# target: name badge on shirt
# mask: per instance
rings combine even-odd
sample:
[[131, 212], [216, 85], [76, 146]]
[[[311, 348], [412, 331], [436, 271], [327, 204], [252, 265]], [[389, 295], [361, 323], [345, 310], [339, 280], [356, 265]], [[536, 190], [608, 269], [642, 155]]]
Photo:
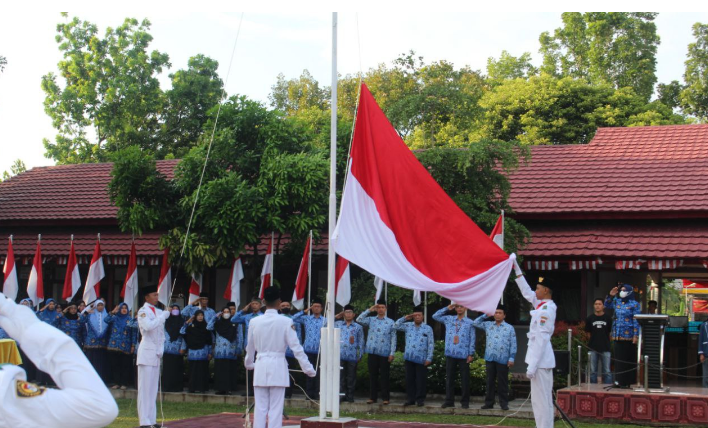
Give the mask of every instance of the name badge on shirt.
[[16, 394], [18, 398], [30, 398], [42, 395], [46, 389], [42, 387], [37, 386], [36, 384], [18, 380], [16, 383]]
[[355, 343], [355, 339], [353, 335], [352, 337], [350, 334], [349, 342], [350, 344], [354, 344]]
[[456, 344], [460, 343], [459, 342], [459, 336], [455, 335], [453, 339], [453, 343]]

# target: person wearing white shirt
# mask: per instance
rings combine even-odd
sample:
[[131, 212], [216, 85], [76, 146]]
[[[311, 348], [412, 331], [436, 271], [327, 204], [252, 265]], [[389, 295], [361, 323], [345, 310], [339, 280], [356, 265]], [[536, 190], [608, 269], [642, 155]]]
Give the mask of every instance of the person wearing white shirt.
[[289, 377], [288, 366], [285, 356], [286, 348], [290, 348], [305, 374], [310, 377], [314, 377], [316, 373], [308, 359], [298, 339], [291, 319], [277, 313], [281, 302], [279, 288], [271, 285], [264, 293], [267, 310], [263, 316], [256, 317], [251, 320], [248, 327], [245, 366], [247, 370], [254, 370], [255, 411], [254, 416], [254, 428], [265, 428], [267, 419], [269, 428], [281, 428], [285, 390], [289, 385]]

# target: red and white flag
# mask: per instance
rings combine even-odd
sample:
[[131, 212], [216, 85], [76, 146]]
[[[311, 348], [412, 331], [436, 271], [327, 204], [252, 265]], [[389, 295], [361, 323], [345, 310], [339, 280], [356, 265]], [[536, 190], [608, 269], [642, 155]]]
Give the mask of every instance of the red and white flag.
[[28, 298], [33, 302], [33, 305], [37, 306], [44, 300], [43, 283], [42, 261], [40, 240], [38, 239], [36, 251], [33, 261], [33, 263], [28, 282], [27, 289]]
[[100, 246], [100, 240], [97, 240], [87, 278], [83, 295], [83, 301], [87, 304], [89, 304], [100, 297], [100, 285], [101, 281], [105, 276], [104, 268]]
[[502, 213], [498, 219], [494, 228], [490, 234], [490, 238], [502, 249], [504, 248], [504, 214], [502, 210]]
[[339, 256], [337, 262], [335, 270], [335, 300], [339, 305], [344, 306], [350, 303], [351, 297], [350, 265], [349, 261], [343, 257]]
[[171, 295], [172, 280], [171, 275], [171, 267], [169, 261], [169, 249], [165, 248], [163, 255], [161, 270], [158, 286], [158, 301], [162, 303], [166, 306], [168, 306]]
[[374, 304], [378, 304], [377, 303], [381, 296], [382, 292], [384, 289], [384, 281], [383, 279], [379, 277], [375, 277], [374, 280], [374, 284], [376, 291], [375, 295]]
[[301, 310], [303, 309], [305, 297], [307, 292], [309, 275], [310, 275], [309, 269], [310, 265], [311, 235], [306, 244], [306, 245], [299, 269], [295, 287], [292, 299], [292, 305]]
[[350, 167], [347, 175], [339, 219], [333, 238], [336, 252], [355, 264], [388, 282], [406, 288], [415, 285], [416, 289], [433, 292], [474, 310], [492, 314], [496, 308], [511, 271], [515, 255], [508, 255], [490, 240], [486, 234], [463, 212], [443, 190], [405, 144], [379, 107], [366, 86], [362, 84], [360, 101], [351, 151]]
[[272, 232], [270, 242], [267, 250], [261, 275], [261, 284], [259, 294], [259, 298], [263, 300], [265, 290], [272, 285], [273, 269], [273, 249], [274, 235]]
[[62, 298], [68, 301], [72, 300], [80, 288], [81, 284], [78, 265], [75, 252], [74, 244], [72, 239], [70, 246], [70, 250], [67, 262], [67, 266], [63, 291]]
[[413, 300], [414, 306], [420, 306], [422, 303], [422, 295], [420, 291], [418, 290], [414, 290], [413, 295]]
[[124, 284], [120, 295], [130, 310], [138, 306], [138, 280], [137, 261], [135, 243], [132, 241], [131, 247], [131, 251], [128, 263], [128, 267]]
[[16, 266], [11, 236], [9, 239], [8, 250], [3, 269], [4, 276], [3, 289], [3, 294], [8, 298], [14, 301], [17, 297], [19, 289]]
[[193, 273], [190, 285], [189, 290], [188, 304], [190, 305], [199, 299], [200, 295], [202, 291], [202, 273]]
[[243, 267], [239, 256], [234, 261], [229, 279], [229, 282], [226, 287], [223, 297], [227, 302], [232, 301], [234, 302], [236, 307], [239, 308], [240, 306], [240, 285], [241, 281], [244, 277]]

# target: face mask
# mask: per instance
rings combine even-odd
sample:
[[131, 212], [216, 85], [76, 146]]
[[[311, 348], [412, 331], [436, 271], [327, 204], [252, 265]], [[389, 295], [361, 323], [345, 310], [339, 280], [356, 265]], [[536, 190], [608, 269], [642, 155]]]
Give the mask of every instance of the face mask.
[[279, 311], [283, 314], [287, 314], [286, 315], [290, 313], [291, 311], [291, 309], [289, 308], [284, 308]]
[[225, 319], [229, 319], [231, 315], [230, 313], [223, 313], [222, 317]]
[[622, 291], [619, 293], [621, 298], [625, 298], [627, 297], [629, 293], [626, 291]]
[[180, 311], [177, 309], [173, 309], [171, 312], [172, 315], [174, 316], [178, 316], [180, 315]]

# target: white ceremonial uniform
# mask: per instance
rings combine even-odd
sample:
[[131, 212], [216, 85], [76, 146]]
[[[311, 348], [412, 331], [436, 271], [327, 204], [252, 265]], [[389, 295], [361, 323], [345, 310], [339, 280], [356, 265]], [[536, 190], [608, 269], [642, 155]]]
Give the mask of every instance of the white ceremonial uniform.
[[530, 313], [531, 321], [528, 336], [529, 341], [525, 361], [527, 365], [527, 375], [530, 379], [532, 406], [537, 428], [554, 428], [554, 410], [552, 393], [553, 381], [553, 369], [555, 365], [555, 358], [550, 340], [554, 330], [557, 307], [552, 300], [539, 300], [523, 276], [515, 280], [524, 298], [532, 304], [534, 308]]
[[56, 383], [59, 389], [48, 389], [26, 382], [26, 374], [22, 368], [10, 364], [0, 365], [0, 427], [24, 428], [28, 427], [61, 428], [70, 426], [74, 428], [97, 428], [109, 425], [118, 415], [118, 406], [107, 388], [74, 340], [59, 330], [39, 320], [28, 307], [18, 305], [0, 293], [0, 327], [12, 338], [18, 342], [26, 355], [39, 369], [49, 374]]
[[[246, 370], [254, 370], [254, 389], [255, 397], [254, 428], [266, 428], [266, 415], [269, 428], [282, 428], [282, 418], [285, 388], [289, 386], [289, 377], [288, 366], [285, 356], [286, 348], [290, 348], [305, 374], [313, 378], [316, 373], [309, 361], [299, 341], [291, 319], [280, 314], [274, 309], [268, 309], [263, 316], [254, 317], [249, 324], [245, 363]], [[258, 356], [254, 366], [254, 355]]]
[[163, 311], [146, 302], [138, 312], [138, 324], [142, 338], [137, 353], [138, 379], [138, 398], [137, 407], [140, 426], [156, 425], [156, 402], [159, 384], [160, 360], [164, 351], [165, 332], [164, 327], [165, 321], [171, 314], [167, 311]]

